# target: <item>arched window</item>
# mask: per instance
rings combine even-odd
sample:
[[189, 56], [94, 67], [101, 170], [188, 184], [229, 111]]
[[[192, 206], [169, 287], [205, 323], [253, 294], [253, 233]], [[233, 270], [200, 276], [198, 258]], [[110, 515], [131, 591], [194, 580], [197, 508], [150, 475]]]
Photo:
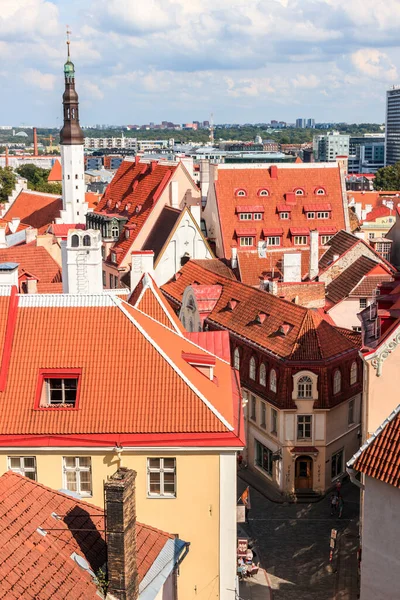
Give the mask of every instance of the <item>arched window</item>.
[[356, 361], [354, 361], [351, 366], [350, 373], [350, 385], [354, 385], [357, 381], [358, 377], [358, 370]]
[[233, 356], [234, 368], [238, 370], [240, 369], [240, 352], [238, 348], [235, 348]]
[[266, 386], [266, 367], [264, 363], [261, 363], [259, 373], [259, 383], [264, 386]]
[[340, 392], [341, 390], [341, 372], [338, 370], [336, 370], [334, 374], [333, 385], [333, 393], [336, 394]]
[[268, 190], [264, 189], [262, 189], [261, 191], [260, 189], [259, 196], [269, 196], [269, 194]]
[[301, 189], [296, 189], [295, 191], [295, 195], [304, 195], [304, 191]]
[[277, 378], [276, 371], [273, 369], [271, 369], [270, 374], [270, 379], [269, 386], [271, 391], [276, 393], [277, 389]]
[[120, 232], [119, 231], [119, 227], [118, 223], [114, 222], [113, 221], [111, 228], [111, 236], [114, 237], [119, 237]]
[[325, 195], [325, 190], [323, 188], [319, 188], [316, 190], [316, 194], [319, 195]]
[[193, 332], [194, 330], [193, 321], [190, 317], [189, 326], [189, 332]]
[[254, 357], [251, 357], [249, 365], [249, 375], [250, 379], [255, 380], [256, 378], [256, 362]]
[[243, 190], [238, 190], [236, 195], [239, 197], [243, 197], [246, 196], [246, 192]]
[[298, 398], [312, 398], [312, 379], [308, 376], [303, 376], [299, 379], [298, 384]]
[[75, 234], [71, 236], [71, 247], [78, 247], [79, 245], [79, 236]]
[[91, 239], [89, 235], [85, 235], [83, 238], [83, 246], [91, 246]]

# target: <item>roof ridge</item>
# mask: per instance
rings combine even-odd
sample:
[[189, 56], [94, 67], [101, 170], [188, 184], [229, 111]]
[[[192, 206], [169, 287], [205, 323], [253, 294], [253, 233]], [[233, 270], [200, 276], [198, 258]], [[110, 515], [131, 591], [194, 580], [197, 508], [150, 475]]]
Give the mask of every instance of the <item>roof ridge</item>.
[[143, 273], [143, 274], [140, 280], [142, 284], [142, 289], [137, 300], [133, 306], [137, 310], [138, 310], [155, 321], [161, 325], [166, 326], [158, 321], [150, 315], [141, 310], [138, 306], [144, 295], [146, 290], [150, 290], [156, 300], [165, 314], [168, 320], [173, 326], [177, 333], [182, 337], [184, 337], [182, 333], [177, 326], [166, 309], [161, 297], [157, 292], [155, 288], [155, 283], [152, 277], [149, 273]]
[[347, 467], [351, 468], [354, 463], [362, 454], [365, 450], [375, 442], [384, 430], [388, 424], [392, 422], [400, 413], [400, 403], [375, 431], [346, 464]]
[[[121, 299], [117, 298], [112, 298], [114, 303], [133, 324], [138, 330], [173, 369], [177, 374], [179, 376], [207, 407], [223, 424], [230, 432], [234, 431], [234, 427], [219, 412], [204, 395], [184, 373], [179, 368], [171, 358], [170, 358], [150, 335], [134, 318], [126, 309], [123, 304]], [[190, 340], [182, 336], [182, 339], [185, 339], [190, 344]], [[172, 330], [168, 330], [177, 336], [178, 334]], [[137, 310], [133, 306], [132, 310]], [[152, 320], [159, 324], [158, 322], [153, 319]], [[146, 317], [150, 318], [147, 314]]]

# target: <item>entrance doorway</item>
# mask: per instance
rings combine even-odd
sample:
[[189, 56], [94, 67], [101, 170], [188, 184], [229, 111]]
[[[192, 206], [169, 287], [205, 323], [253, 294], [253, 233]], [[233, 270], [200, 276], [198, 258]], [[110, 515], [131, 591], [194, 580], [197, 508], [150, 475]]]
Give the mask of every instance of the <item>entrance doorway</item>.
[[296, 458], [295, 467], [295, 490], [313, 490], [313, 462], [311, 457], [307, 456], [300, 456]]

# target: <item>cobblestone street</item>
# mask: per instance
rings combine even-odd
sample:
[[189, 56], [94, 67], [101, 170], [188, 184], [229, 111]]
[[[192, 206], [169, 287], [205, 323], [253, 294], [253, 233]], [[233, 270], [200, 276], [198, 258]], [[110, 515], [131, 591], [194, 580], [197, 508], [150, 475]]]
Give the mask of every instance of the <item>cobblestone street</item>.
[[[330, 502], [328, 497], [319, 502], [310, 504], [291, 504], [285, 505], [271, 502], [251, 487], [251, 510], [249, 516], [249, 524], [242, 527], [254, 541], [259, 551], [261, 564], [268, 573], [273, 591], [273, 600], [357, 600], [357, 562], [356, 558], [359, 508], [359, 489], [348, 481], [342, 487], [342, 495], [345, 502], [342, 519], [330, 515]], [[335, 558], [332, 571], [329, 567], [330, 535], [332, 527], [338, 530], [338, 548], [339, 559]], [[239, 478], [238, 483], [239, 494], [247, 485]]]

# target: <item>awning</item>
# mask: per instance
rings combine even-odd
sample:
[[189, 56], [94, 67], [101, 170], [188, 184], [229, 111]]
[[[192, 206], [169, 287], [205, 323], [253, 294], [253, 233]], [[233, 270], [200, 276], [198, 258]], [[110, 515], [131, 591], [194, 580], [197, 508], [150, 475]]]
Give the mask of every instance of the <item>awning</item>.
[[327, 212], [332, 211], [332, 209], [331, 204], [327, 203], [317, 203], [315, 204], [310, 204], [304, 205], [304, 212], [329, 211]]
[[236, 236], [238, 237], [255, 236], [257, 232], [255, 228], [239, 228], [235, 230]]
[[309, 235], [310, 231], [309, 228], [305, 227], [301, 227], [297, 228], [295, 227], [291, 227], [290, 230], [291, 235]]
[[290, 205], [285, 204], [281, 205], [277, 205], [277, 207], [276, 207], [278, 212], [288, 212], [292, 211], [292, 208], [294, 208]]
[[236, 213], [254, 213], [265, 212], [265, 210], [263, 206], [259, 205], [253, 206], [255, 205], [237, 205], [236, 208]]
[[282, 236], [283, 234], [283, 229], [281, 228], [264, 228], [263, 231], [263, 235], [266, 236]]
[[332, 234], [336, 234], [337, 232], [337, 228], [335, 227], [330, 227], [326, 226], [328, 227], [317, 227], [318, 233], [321, 235]]

